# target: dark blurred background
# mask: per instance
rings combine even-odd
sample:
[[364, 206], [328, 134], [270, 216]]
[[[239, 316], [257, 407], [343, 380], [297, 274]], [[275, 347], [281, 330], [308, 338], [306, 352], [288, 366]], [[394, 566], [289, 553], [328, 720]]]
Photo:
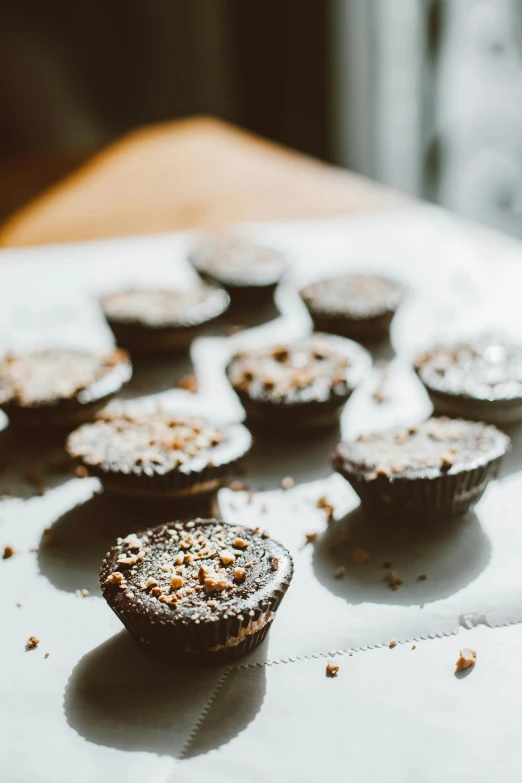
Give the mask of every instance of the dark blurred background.
[[413, 195], [424, 197], [515, 235], [522, 235], [522, 121], [520, 115], [522, 91], [522, 0], [224, 0], [98, 0], [67, 2], [32, 0], [0, 1], [0, 220], [114, 138], [139, 125], [196, 114], [212, 114], [327, 161], [346, 166]]

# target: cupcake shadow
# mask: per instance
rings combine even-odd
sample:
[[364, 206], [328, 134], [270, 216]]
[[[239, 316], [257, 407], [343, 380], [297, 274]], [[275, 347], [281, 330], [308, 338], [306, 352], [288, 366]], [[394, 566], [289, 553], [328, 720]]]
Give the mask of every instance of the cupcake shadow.
[[[313, 567], [318, 580], [334, 594], [345, 599], [350, 604], [372, 603], [395, 605], [423, 605], [449, 597], [473, 582], [487, 566], [491, 555], [491, 545], [476, 515], [472, 513], [458, 520], [453, 519], [420, 529], [409, 526], [389, 525], [370, 518], [358, 507], [343, 519], [329, 526], [314, 546]], [[353, 562], [355, 548], [365, 550], [369, 557], [366, 563]], [[391, 572], [403, 581], [394, 591], [390, 588], [388, 578]], [[334, 575], [338, 568], [344, 568], [344, 574], [337, 579]]]
[[501, 479], [505, 478], [515, 473], [522, 471], [522, 424], [502, 428], [511, 440], [511, 447], [504, 457], [501, 464], [498, 477]]
[[252, 450], [243, 460], [246, 482], [252, 490], [265, 490], [280, 488], [282, 479], [287, 476], [291, 476], [297, 484], [311, 482], [328, 477], [332, 473], [329, 456], [341, 439], [340, 430], [337, 426], [325, 430], [306, 434], [285, 434], [254, 432], [255, 437]]
[[[69, 725], [88, 741], [99, 745], [135, 752], [149, 752], [179, 758], [194, 727], [226, 674], [228, 667], [206, 668], [170, 666], [149, 658], [136, 647], [126, 631], [122, 631], [83, 657], [75, 667], [69, 679], [64, 696], [64, 711]], [[259, 710], [262, 698], [248, 686], [221, 726], [207, 716], [196, 736], [195, 751], [188, 755], [197, 755], [227, 742], [243, 730]], [[206, 723], [210, 728], [210, 732], [206, 731]]]
[[103, 558], [118, 536], [125, 535], [148, 526], [147, 520], [133, 518], [118, 508], [103, 494], [95, 494], [90, 499], [68, 511], [52, 524], [42, 536], [37, 551], [37, 559], [40, 572], [58, 589], [71, 592], [84, 588], [95, 594], [99, 591], [98, 575]]
[[25, 499], [33, 497], [62, 484], [73, 476], [74, 466], [64, 450], [64, 441], [67, 433], [52, 430], [32, 432], [7, 426], [0, 434], [0, 494]]
[[136, 355], [132, 357], [133, 365], [133, 376], [120, 393], [119, 398], [124, 399], [130, 399], [141, 396], [161, 393], [176, 388], [182, 377], [194, 374], [194, 366], [188, 349], [177, 354]]

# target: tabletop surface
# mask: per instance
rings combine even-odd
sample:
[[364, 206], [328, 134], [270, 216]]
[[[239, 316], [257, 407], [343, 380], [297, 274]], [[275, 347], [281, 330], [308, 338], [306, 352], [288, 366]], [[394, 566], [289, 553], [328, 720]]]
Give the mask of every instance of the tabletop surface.
[[306, 219], [400, 207], [410, 203], [406, 198], [362, 178], [291, 151], [214, 119], [200, 118], [171, 122], [136, 130], [111, 146], [11, 218], [0, 230], [0, 247], [34, 245], [204, 227], [242, 221]]

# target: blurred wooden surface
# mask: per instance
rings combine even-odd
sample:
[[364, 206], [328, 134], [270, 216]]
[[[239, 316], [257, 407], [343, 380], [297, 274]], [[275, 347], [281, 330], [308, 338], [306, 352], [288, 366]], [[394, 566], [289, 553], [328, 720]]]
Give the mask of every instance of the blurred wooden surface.
[[133, 132], [93, 157], [59, 183], [8, 219], [0, 229], [0, 246], [13, 247], [214, 226], [236, 221], [287, 220], [329, 216], [402, 207], [409, 202], [406, 198], [362, 178], [283, 148], [214, 119], [196, 118], [146, 127]]

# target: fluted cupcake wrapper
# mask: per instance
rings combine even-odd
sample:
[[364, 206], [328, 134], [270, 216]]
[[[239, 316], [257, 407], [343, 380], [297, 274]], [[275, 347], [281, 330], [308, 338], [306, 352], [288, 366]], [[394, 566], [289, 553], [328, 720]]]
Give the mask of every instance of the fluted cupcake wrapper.
[[[135, 642], [151, 656], [170, 663], [189, 665], [209, 665], [229, 662], [242, 657], [259, 645], [266, 636], [279, 606], [290, 584], [292, 573], [268, 596], [263, 597], [258, 604], [238, 615], [228, 615], [216, 614], [216, 620], [198, 622], [183, 618], [178, 620], [175, 615], [176, 609], [172, 609], [172, 620], [155, 620], [149, 613], [137, 611], [130, 604], [129, 609], [118, 608], [111, 603], [109, 594], [104, 594], [113, 610], [127, 629]], [[261, 621], [266, 613], [270, 613], [263, 625], [257, 630], [244, 636], [240, 642], [229, 647], [224, 647], [231, 640], [239, 637], [242, 629], [247, 628], [249, 624]], [[216, 650], [211, 649], [219, 645], [223, 646]]]
[[236, 389], [240, 401], [247, 415], [248, 423], [254, 431], [257, 425], [262, 427], [266, 425], [275, 429], [288, 432], [332, 426], [338, 423], [343, 408], [353, 392], [353, 389], [347, 389], [346, 393], [322, 402], [315, 401], [306, 403], [276, 403], [254, 400], [247, 394]]
[[415, 478], [395, 477], [392, 481], [383, 475], [371, 480], [348, 470], [338, 469], [356, 491], [364, 508], [375, 515], [398, 520], [405, 519], [412, 520], [417, 519], [421, 523], [427, 519], [440, 519], [459, 516], [464, 514], [479, 501], [488, 484], [497, 475], [501, 460], [501, 456], [484, 464], [453, 474], [449, 473], [430, 478], [424, 477]]

